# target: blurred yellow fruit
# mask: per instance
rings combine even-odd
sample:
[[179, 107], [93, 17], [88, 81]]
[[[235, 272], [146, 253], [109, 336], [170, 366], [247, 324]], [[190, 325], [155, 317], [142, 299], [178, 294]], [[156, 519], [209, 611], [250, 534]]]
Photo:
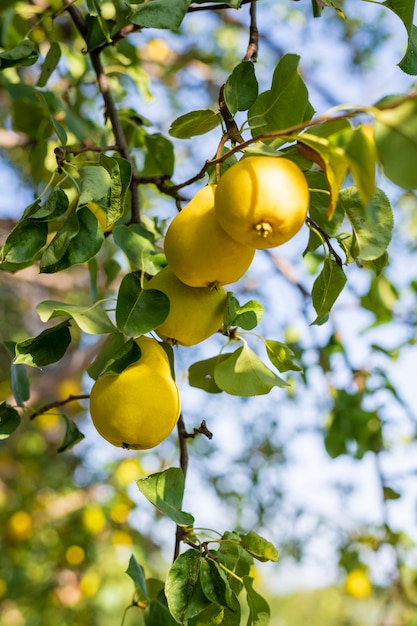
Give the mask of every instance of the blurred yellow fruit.
[[348, 594], [355, 598], [359, 599], [363, 599], [369, 596], [372, 590], [372, 585], [370, 580], [365, 570], [361, 569], [355, 569], [348, 573], [345, 582], [345, 588]]
[[80, 588], [84, 596], [94, 596], [99, 589], [101, 583], [101, 579], [97, 573], [93, 571], [88, 571], [82, 576], [80, 583]]
[[193, 198], [172, 221], [167, 231], [164, 246], [164, 250], [169, 266], [176, 276], [184, 283], [193, 287], [199, 287], [230, 284], [240, 279], [248, 269], [253, 259], [255, 252], [255, 248], [244, 245], [231, 238], [220, 225], [217, 219], [214, 206], [214, 202], [216, 185], [208, 185], [197, 192]]
[[155, 339], [143, 336], [136, 340], [141, 350], [141, 356], [138, 361], [125, 369], [121, 374], [104, 376], [96, 381], [92, 388], [90, 398], [90, 412], [94, 425], [101, 436], [115, 446], [133, 449], [146, 449], [153, 448], [169, 435], [177, 422], [180, 412], [180, 398], [178, 389], [172, 377], [169, 360], [164, 350]]
[[309, 188], [305, 177], [300, 168], [290, 160], [281, 157], [257, 156], [249, 156], [243, 158], [227, 170], [219, 180], [215, 196], [215, 208], [219, 223], [230, 236], [243, 244], [263, 249], [274, 247], [285, 243], [297, 233], [305, 222], [309, 205]]
[[32, 520], [30, 516], [27, 512], [23, 511], [17, 511], [12, 515], [8, 521], [7, 526], [7, 533], [9, 537], [17, 541], [22, 541], [28, 539], [32, 534]]
[[132, 539], [129, 534], [123, 531], [117, 531], [113, 533], [112, 540], [112, 544], [116, 546], [119, 545], [130, 545], [133, 543]]
[[66, 549], [65, 555], [67, 562], [71, 565], [79, 565], [84, 561], [85, 557], [85, 553], [84, 549], [80, 546], [76, 545], [71, 545]]
[[92, 534], [97, 534], [101, 532], [104, 528], [106, 524], [106, 518], [103, 511], [99, 506], [95, 505], [90, 505], [85, 508], [83, 512], [83, 524], [85, 529]]
[[198, 344], [212, 335], [219, 330], [222, 324], [226, 300], [226, 293], [222, 287], [213, 288], [205, 287], [190, 287], [179, 280], [168, 266], [158, 272], [143, 288], [158, 290], [166, 294], [170, 302], [170, 310], [167, 318], [155, 331], [163, 340], [173, 345], [179, 344], [187, 346]]
[[139, 462], [135, 459], [125, 459], [119, 463], [116, 469], [114, 476], [117, 482], [121, 487], [125, 488], [132, 482], [140, 478], [144, 473]]
[[113, 521], [117, 523], [125, 523], [128, 519], [130, 511], [130, 507], [127, 504], [121, 503], [113, 506], [110, 511], [110, 516]]
[[151, 60], [161, 63], [166, 63], [171, 60], [172, 54], [170, 49], [165, 41], [159, 38], [156, 38], [151, 40], [148, 44], [146, 49], [148, 55]]

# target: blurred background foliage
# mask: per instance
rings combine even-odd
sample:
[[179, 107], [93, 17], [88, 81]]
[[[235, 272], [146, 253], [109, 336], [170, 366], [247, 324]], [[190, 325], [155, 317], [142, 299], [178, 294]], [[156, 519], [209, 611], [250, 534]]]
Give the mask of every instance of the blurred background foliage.
[[[211, 442], [199, 436], [190, 445], [190, 470], [184, 509], [194, 513], [198, 525], [223, 530], [224, 519], [228, 527], [259, 528], [280, 547], [281, 561], [254, 574], [271, 602], [272, 625], [416, 626], [417, 622], [416, 504], [415, 463], [417, 420], [414, 389], [417, 288], [414, 266], [417, 228], [416, 195], [392, 189], [381, 177], [378, 183], [390, 194], [396, 217], [396, 234], [390, 250], [391, 263], [382, 277], [352, 267], [349, 285], [327, 326], [309, 327], [314, 317], [308, 295], [320, 257], [301, 257], [307, 240], [301, 236], [284, 250], [259, 254], [249, 273], [236, 288], [238, 298], [259, 298], [267, 310], [259, 332], [273, 334], [290, 345], [304, 370], [286, 397], [283, 392], [249, 399], [223, 398], [220, 415], [218, 400], [188, 386], [185, 371], [194, 360], [211, 356], [222, 339], [215, 337], [197, 348], [177, 351], [178, 381], [184, 401], [184, 418], [190, 432], [204, 417], [215, 436]], [[124, 574], [132, 551], [150, 576], [164, 576], [173, 552], [175, 529], [140, 497], [133, 481], [178, 462], [175, 434], [154, 451], [141, 454], [116, 450], [100, 440], [89, 422], [85, 400], [65, 405], [64, 415], [55, 410], [24, 421], [17, 434], [0, 444], [0, 623], [5, 626], [53, 624], [118, 624], [133, 595], [133, 584]], [[240, 10], [196, 11], [186, 17], [180, 32], [142, 30], [105, 49], [104, 61], [126, 134], [142, 175], [158, 175], [153, 148], [156, 141], [165, 141], [165, 160], [175, 153], [174, 180], [180, 182], [195, 174], [216, 149], [217, 132], [187, 142], [166, 138], [170, 124], [179, 114], [208, 107], [216, 110], [219, 87], [246, 52], [249, 20], [247, 6]], [[413, 82], [397, 68], [405, 46], [405, 30], [395, 15], [373, 4], [337, 2], [346, 14], [345, 21], [329, 8], [318, 21], [312, 19], [310, 2], [259, 0], [260, 57], [255, 68], [260, 82], [267, 85], [278, 59], [287, 51], [301, 54], [301, 69], [318, 113], [341, 102], [372, 103], [390, 91], [407, 90]], [[64, 56], [48, 88], [51, 104], [61, 93], [72, 145], [110, 143], [111, 133], [83, 44], [59, 0], [35, 0], [25, 3], [6, 0], [0, 8], [0, 47], [13, 48], [28, 32], [43, 53], [52, 37], [59, 41]], [[0, 165], [3, 182], [0, 203], [0, 238], [49, 180], [55, 167], [56, 138], [50, 119], [32, 91], [7, 79], [0, 83]], [[0, 339], [18, 341], [43, 329], [34, 308], [41, 299], [55, 299], [82, 303], [89, 288], [88, 274], [76, 266], [62, 275], [38, 276], [32, 268], [0, 277]], [[31, 373], [33, 410], [70, 394], [87, 393], [92, 381], [80, 375], [98, 349], [89, 337], [78, 336], [61, 364]], [[142, 206], [160, 230], [175, 213], [175, 204], [151, 185], [140, 186]], [[108, 271], [100, 280], [112, 286], [114, 264], [127, 262], [117, 257], [109, 236], [99, 258]], [[64, 440], [66, 417], [74, 420], [85, 438], [71, 450], [57, 452]], [[0, 348], [0, 400], [9, 399], [10, 355]], [[18, 76], [29, 86], [39, 82], [39, 66], [18, 68]], [[142, 624], [140, 611], [132, 607], [124, 624]], [[117, 2], [100, 2], [104, 17], [111, 18]], [[197, 185], [185, 190], [188, 199]], [[57, 14], [52, 24], [50, 8]]]

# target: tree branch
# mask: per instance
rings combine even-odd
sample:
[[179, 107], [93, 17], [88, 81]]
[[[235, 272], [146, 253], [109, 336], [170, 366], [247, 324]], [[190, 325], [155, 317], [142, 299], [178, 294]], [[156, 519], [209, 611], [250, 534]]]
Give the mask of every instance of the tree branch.
[[69, 395], [66, 399], [62, 400], [58, 400], [45, 405], [36, 411], [30, 416], [30, 420], [34, 420], [37, 417], [46, 413], [55, 408], [58, 408], [67, 404], [71, 402], [89, 398], [91, 396], [88, 394], [78, 394], [76, 395]]
[[251, 61], [255, 63], [257, 61], [259, 46], [259, 32], [257, 27], [256, 12], [256, 0], [252, 0], [250, 6], [250, 20], [249, 41], [247, 50], [243, 61]]

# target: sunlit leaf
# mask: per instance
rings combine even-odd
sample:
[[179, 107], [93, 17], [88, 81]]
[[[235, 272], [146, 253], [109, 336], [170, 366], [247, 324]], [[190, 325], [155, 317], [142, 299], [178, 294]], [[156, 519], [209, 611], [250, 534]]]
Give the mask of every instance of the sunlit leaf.
[[270, 561], [277, 562], [279, 557], [278, 551], [273, 544], [252, 530], [245, 535], [242, 536], [240, 545], [255, 558], [260, 561]]
[[129, 4], [131, 13], [130, 20], [134, 23], [144, 27], [160, 29], [178, 29], [189, 7], [191, 0], [153, 0], [152, 2], [141, 4]]
[[286, 382], [271, 371], [251, 349], [245, 344], [239, 348], [218, 363], [214, 370], [214, 379], [217, 386], [224, 391], [232, 395], [247, 397], [266, 394], [270, 392], [273, 387], [285, 388], [288, 386]]
[[88, 306], [82, 306], [54, 301], [52, 300], [46, 300], [37, 305], [36, 310], [42, 322], [46, 322], [57, 317], [69, 317], [73, 319], [81, 330], [89, 334], [105, 334], [115, 332], [115, 328], [108, 316], [103, 309], [102, 303], [98, 302]]
[[249, 609], [249, 613], [248, 624], [255, 626], [268, 626], [270, 621], [270, 608], [266, 600], [253, 589], [253, 577], [245, 576], [243, 580], [247, 594], [247, 601]]
[[133, 581], [141, 594], [142, 597], [146, 600], [149, 598], [145, 578], [144, 571], [142, 567], [138, 562], [133, 553], [130, 557], [128, 567], [126, 573]]
[[198, 110], [183, 115], [177, 118], [172, 124], [169, 130], [169, 134], [174, 137], [182, 139], [187, 139], [195, 136], [204, 134], [214, 129], [220, 124], [220, 120], [217, 114], [211, 110]]
[[191, 365], [188, 370], [188, 381], [190, 386], [202, 389], [209, 393], [221, 393], [222, 391], [215, 382], [214, 377], [214, 372], [215, 368], [223, 359], [227, 358], [227, 355], [218, 355], [208, 359], [196, 362]]
[[294, 353], [286, 344], [272, 340], [265, 340], [265, 344], [267, 349], [267, 355], [272, 364], [282, 373], [289, 371], [302, 371], [302, 368], [293, 361]]
[[158, 509], [178, 525], [183, 526], [192, 526], [194, 520], [193, 516], [181, 510], [182, 501], [184, 492], [184, 476], [182, 470], [178, 468], [169, 468], [167, 470], [153, 474], [137, 481], [138, 488], [145, 497]]

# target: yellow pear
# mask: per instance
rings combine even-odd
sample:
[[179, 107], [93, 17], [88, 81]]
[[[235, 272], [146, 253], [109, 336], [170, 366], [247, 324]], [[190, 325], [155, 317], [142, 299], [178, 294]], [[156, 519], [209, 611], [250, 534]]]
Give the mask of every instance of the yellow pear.
[[108, 375], [98, 379], [92, 387], [90, 397], [90, 412], [94, 425], [101, 436], [115, 446], [133, 449], [147, 449], [155, 447], [170, 434], [178, 419], [180, 412], [180, 398], [177, 386], [172, 377], [169, 360], [164, 350], [155, 339], [143, 336], [135, 340], [141, 350], [141, 355], [138, 361], [116, 375]]
[[163, 340], [174, 345], [178, 344], [189, 346], [199, 343], [211, 336], [221, 328], [227, 295], [222, 287], [191, 287], [180, 281], [168, 265], [152, 278], [143, 288], [148, 289], [154, 289], [165, 293], [170, 302], [170, 310], [167, 318], [155, 331]]
[[219, 180], [215, 195], [215, 205], [216, 215], [221, 226], [229, 235], [241, 243], [262, 249], [274, 247], [285, 243], [297, 233], [305, 222], [309, 205], [309, 190], [305, 176], [296, 164], [286, 158], [269, 156], [247, 156], [230, 167]]
[[193, 287], [198, 287], [231, 284], [240, 279], [248, 269], [253, 259], [255, 252], [254, 248], [240, 243], [230, 237], [220, 225], [217, 219], [214, 206], [215, 193], [216, 185], [209, 185], [202, 188], [172, 221], [167, 231], [164, 246], [164, 251], [170, 268], [183, 283]]

